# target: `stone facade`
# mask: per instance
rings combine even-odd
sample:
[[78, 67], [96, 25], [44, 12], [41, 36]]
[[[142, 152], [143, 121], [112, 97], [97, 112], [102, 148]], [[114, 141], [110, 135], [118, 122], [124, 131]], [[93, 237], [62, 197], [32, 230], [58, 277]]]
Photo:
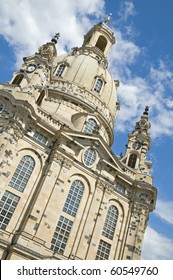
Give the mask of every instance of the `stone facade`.
[[116, 41], [107, 21], [96, 25], [85, 35], [82, 47], [73, 49], [68, 54], [57, 56], [56, 45], [59, 38], [59, 33], [49, 42], [40, 47], [34, 55], [25, 58], [21, 69], [15, 73], [10, 83], [0, 85], [0, 225], [0, 251], [1, 259], [77, 259], [81, 260], [108, 259], [140, 259], [142, 242], [148, 219], [149, 212], [154, 210], [156, 199], [156, 188], [152, 186], [152, 178], [150, 174], [151, 162], [146, 160], [147, 153], [150, 147], [148, 107], [144, 112], [134, 130], [129, 136], [127, 148], [125, 154], [118, 157], [111, 151], [115, 118], [119, 105], [117, 98], [117, 89], [119, 82], [113, 79], [107, 68], [108, 64], [107, 56], [111, 47]]

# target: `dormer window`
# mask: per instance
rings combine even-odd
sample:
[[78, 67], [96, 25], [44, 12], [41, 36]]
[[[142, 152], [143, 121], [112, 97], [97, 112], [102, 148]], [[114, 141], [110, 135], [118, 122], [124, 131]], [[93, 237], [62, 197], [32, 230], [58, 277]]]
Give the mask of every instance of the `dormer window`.
[[66, 67], [66, 66], [63, 62], [61, 65], [60, 63], [56, 71], [56, 76], [61, 77], [62, 77], [62, 75]]
[[97, 91], [95, 92], [100, 93], [103, 85], [103, 80], [101, 78], [97, 78], [94, 86], [94, 91]]
[[91, 118], [89, 118], [86, 122], [84, 130], [85, 133], [93, 134], [92, 133], [97, 130], [98, 126], [98, 125], [95, 119]]

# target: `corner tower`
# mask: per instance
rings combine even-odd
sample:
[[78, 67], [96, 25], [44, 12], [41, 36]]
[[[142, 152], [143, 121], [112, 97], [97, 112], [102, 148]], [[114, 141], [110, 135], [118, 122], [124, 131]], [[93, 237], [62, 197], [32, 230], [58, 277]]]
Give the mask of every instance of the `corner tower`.
[[150, 124], [148, 118], [148, 114], [149, 108], [147, 105], [140, 120], [136, 123], [135, 129], [132, 133], [128, 135], [128, 143], [126, 147], [126, 151], [124, 156], [120, 160], [133, 170], [136, 170], [136, 178], [142, 181], [144, 177], [149, 179], [147, 179], [148, 183], [152, 183], [152, 179], [150, 175], [151, 167], [152, 169], [152, 164], [151, 160], [146, 159], [148, 151], [149, 151], [151, 142], [151, 138], [149, 132]]
[[[42, 45], [34, 55], [24, 58], [24, 62], [20, 70], [15, 73], [10, 83], [0, 84], [0, 231], [1, 235], [0, 246], [0, 253], [1, 259], [134, 259], [140, 259], [142, 241], [149, 214], [155, 208], [156, 190], [152, 185], [152, 178], [149, 173], [150, 166], [146, 161], [146, 155], [150, 144], [148, 114], [147, 108], [129, 139], [128, 148], [123, 158], [117, 158], [111, 150], [111, 146], [113, 142], [113, 128], [119, 104], [117, 100], [117, 89], [119, 82], [113, 79], [108, 69], [108, 54], [115, 40], [112, 30], [108, 27], [109, 17], [106, 21], [93, 26], [85, 36], [82, 46], [73, 48], [70, 53], [57, 56], [56, 44], [60, 34], [56, 34], [52, 41]], [[129, 158], [135, 153], [135, 163]]]

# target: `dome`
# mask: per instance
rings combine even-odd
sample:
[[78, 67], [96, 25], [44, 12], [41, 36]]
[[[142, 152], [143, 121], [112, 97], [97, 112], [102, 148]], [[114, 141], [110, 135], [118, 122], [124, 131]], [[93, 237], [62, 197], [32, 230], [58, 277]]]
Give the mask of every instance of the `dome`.
[[[86, 91], [91, 93], [98, 99], [102, 101], [110, 112], [112, 119], [114, 119], [116, 115], [117, 107], [116, 83], [113, 79], [110, 73], [106, 68], [101, 66], [99, 63], [97, 56], [79, 53], [74, 55], [71, 54], [58, 57], [54, 63], [56, 66], [53, 73], [56, 73], [56, 68], [57, 66], [64, 63], [68, 66], [63, 76], [63, 80], [74, 84], [86, 89]], [[99, 93], [95, 88], [95, 84], [98, 79], [103, 82], [103, 86]]]
[[90, 106], [90, 112], [94, 113], [95, 112], [100, 120], [103, 127], [105, 138], [110, 139], [109, 144], [113, 142], [113, 130], [117, 109], [119, 109], [119, 103], [117, 100], [117, 88], [119, 84], [118, 81], [113, 79], [108, 69], [108, 62], [107, 57], [110, 50], [115, 41], [113, 33], [106, 23], [99, 23], [91, 28], [88, 33], [84, 37], [84, 41], [82, 46], [73, 48], [69, 54], [62, 55], [55, 58], [53, 64], [53, 80], [55, 85], [61, 82], [66, 89], [69, 84], [69, 92], [85, 103], [85, 105]]
[[[20, 83], [20, 87], [31, 92], [36, 89], [35, 95], [36, 105], [47, 114], [65, 126], [72, 130], [82, 132], [91, 131], [98, 134], [104, 139], [107, 144], [111, 146], [113, 142], [113, 130], [117, 111], [119, 108], [119, 103], [117, 100], [117, 93], [118, 81], [113, 79], [108, 69], [108, 62], [107, 57], [112, 46], [116, 42], [112, 30], [108, 27], [107, 22], [103, 22], [92, 27], [84, 37], [83, 43], [81, 47], [75, 47], [67, 54], [57, 56], [55, 45], [60, 34], [56, 34], [52, 41], [45, 44], [40, 47], [35, 55], [30, 57], [24, 58], [24, 64], [22, 69], [14, 78], [12, 84]], [[87, 122], [95, 127], [91, 129], [85, 127]]]

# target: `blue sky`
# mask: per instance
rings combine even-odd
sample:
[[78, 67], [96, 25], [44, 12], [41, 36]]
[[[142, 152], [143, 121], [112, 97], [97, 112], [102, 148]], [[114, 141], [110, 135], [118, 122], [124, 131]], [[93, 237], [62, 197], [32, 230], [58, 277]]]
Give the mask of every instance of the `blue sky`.
[[152, 144], [148, 157], [152, 158], [153, 166], [154, 186], [158, 187], [158, 197], [156, 209], [150, 216], [149, 225], [146, 232], [142, 255], [143, 259], [173, 259], [173, 166], [172, 162], [173, 152], [173, 47], [172, 27], [173, 23], [173, 1], [169, 0], [123, 0], [89, 0], [85, 1], [75, 0], [8, 0], [4, 1], [0, 0], [0, 82], [6, 82], [10, 80], [14, 71], [21, 68], [22, 57], [35, 53], [40, 45], [50, 40], [55, 32], [60, 32], [61, 36], [57, 47], [59, 55], [75, 46], [82, 46], [83, 36], [93, 25], [106, 18], [108, 14], [113, 13], [109, 25], [113, 29], [117, 44], [112, 49], [109, 59], [109, 66], [114, 78], [120, 80], [120, 86], [118, 92], [118, 97], [121, 103], [121, 109], [118, 113], [115, 129], [115, 139], [112, 150], [118, 155], [126, 150], [127, 136], [133, 129], [136, 122], [140, 117], [146, 105], [150, 105], [150, 113]]

